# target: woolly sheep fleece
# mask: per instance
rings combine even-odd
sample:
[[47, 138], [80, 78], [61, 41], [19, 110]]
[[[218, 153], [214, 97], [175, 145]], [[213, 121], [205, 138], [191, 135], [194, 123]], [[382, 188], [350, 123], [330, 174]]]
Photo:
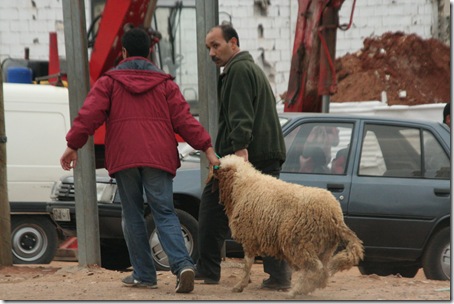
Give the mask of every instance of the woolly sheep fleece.
[[[292, 288], [289, 294], [292, 298], [299, 294], [306, 295], [318, 288], [323, 288], [327, 286], [328, 277], [336, 272], [349, 269], [363, 259], [364, 250], [361, 242], [353, 231], [346, 226], [340, 205], [332, 194], [328, 191], [320, 188], [304, 186], [286, 182], [260, 172], [242, 158], [234, 155], [229, 155], [220, 159], [221, 164], [219, 169], [214, 172], [215, 177], [219, 180], [220, 198], [229, 219], [229, 225], [234, 239], [242, 244], [245, 254], [244, 278], [234, 287], [234, 291], [240, 292], [248, 285], [250, 270], [255, 256], [271, 256], [285, 260], [294, 271]], [[340, 252], [336, 252], [339, 246], [343, 248]]]

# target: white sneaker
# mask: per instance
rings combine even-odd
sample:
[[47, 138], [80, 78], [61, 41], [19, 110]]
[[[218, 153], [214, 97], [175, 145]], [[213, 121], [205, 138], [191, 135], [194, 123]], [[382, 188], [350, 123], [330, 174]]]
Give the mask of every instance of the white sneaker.
[[179, 274], [177, 277], [177, 282], [175, 292], [178, 293], [190, 293], [194, 288], [194, 280], [195, 274], [194, 269], [187, 267], [189, 268], [184, 268]]

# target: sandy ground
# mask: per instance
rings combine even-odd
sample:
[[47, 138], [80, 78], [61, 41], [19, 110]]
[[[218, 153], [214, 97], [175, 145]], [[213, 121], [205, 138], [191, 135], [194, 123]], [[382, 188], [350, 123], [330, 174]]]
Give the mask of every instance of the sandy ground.
[[[259, 260], [253, 266], [250, 285], [241, 293], [233, 293], [231, 289], [239, 279], [242, 271], [242, 260], [227, 258], [222, 265], [222, 277], [219, 285], [205, 285], [197, 281], [193, 292], [189, 294], [176, 294], [174, 291], [176, 279], [170, 272], [158, 272], [158, 289], [151, 290], [126, 287], [122, 286], [121, 279], [131, 272], [124, 272], [112, 271], [97, 267], [81, 267], [75, 262], [53, 262], [49, 265], [18, 265], [0, 268], [0, 299], [5, 300], [25, 301], [40, 300], [98, 301], [102, 300], [121, 301], [151, 300], [156, 301], [162, 300], [179, 302], [184, 300], [195, 301], [243, 301], [247, 300], [258, 301], [287, 301], [286, 292], [264, 290], [260, 288], [260, 284], [266, 276]], [[412, 279], [395, 276], [380, 277], [375, 275], [362, 276], [356, 267], [348, 271], [339, 273], [330, 278], [328, 286], [324, 289], [319, 289], [307, 296], [299, 296], [294, 300], [305, 301], [385, 300], [430, 301], [451, 300], [450, 281], [436, 281], [426, 279], [421, 271]]]

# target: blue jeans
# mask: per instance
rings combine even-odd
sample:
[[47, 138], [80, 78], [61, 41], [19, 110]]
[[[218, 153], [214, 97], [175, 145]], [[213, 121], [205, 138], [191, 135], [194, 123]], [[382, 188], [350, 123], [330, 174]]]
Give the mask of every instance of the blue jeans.
[[122, 205], [122, 226], [133, 270], [133, 277], [143, 282], [157, 283], [156, 271], [152, 257], [146, 223], [144, 216], [144, 189], [149, 204], [160, 242], [168, 257], [171, 272], [176, 275], [184, 268], [189, 267], [193, 268], [194, 264], [186, 249], [179, 220], [175, 212], [173, 202], [173, 179], [172, 175], [162, 170], [146, 167], [126, 169], [115, 173]]

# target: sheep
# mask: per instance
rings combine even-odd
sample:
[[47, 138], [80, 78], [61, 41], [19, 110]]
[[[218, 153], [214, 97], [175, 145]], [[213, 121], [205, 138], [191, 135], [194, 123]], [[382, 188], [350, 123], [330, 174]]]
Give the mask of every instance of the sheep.
[[[242, 158], [234, 155], [229, 155], [220, 158], [220, 166], [213, 171], [213, 176], [219, 180], [220, 202], [224, 206], [233, 238], [242, 244], [244, 251], [244, 263], [243, 276], [233, 289], [234, 292], [241, 292], [249, 284], [251, 267], [256, 256], [270, 256], [287, 261], [294, 273], [292, 287], [288, 294], [291, 299], [300, 294], [306, 295], [318, 288], [326, 288], [328, 278], [338, 271], [347, 270], [356, 265], [363, 259], [364, 253], [362, 242], [353, 231], [346, 226], [340, 205], [330, 191], [319, 188], [304, 186], [286, 182], [260, 172]], [[344, 246], [343, 250], [336, 252], [339, 246]]]

